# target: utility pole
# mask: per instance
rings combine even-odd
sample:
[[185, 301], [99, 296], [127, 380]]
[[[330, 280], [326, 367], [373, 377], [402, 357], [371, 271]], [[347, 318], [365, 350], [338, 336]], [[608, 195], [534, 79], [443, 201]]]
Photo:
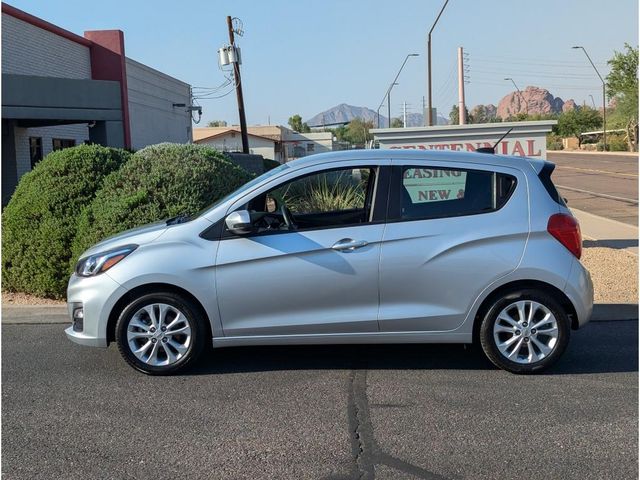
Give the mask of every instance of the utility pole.
[[428, 55], [428, 110], [427, 114], [428, 118], [428, 126], [433, 126], [432, 105], [432, 79], [431, 56], [431, 35], [436, 25], [448, 3], [449, 0], [445, 0], [445, 2], [440, 11], [436, 19], [428, 33], [427, 45]]
[[407, 126], [407, 104], [405, 100], [403, 103], [403, 128], [406, 128]]
[[[249, 146], [245, 114], [240, 69], [240, 62], [236, 60], [233, 64], [239, 115], [241, 133], [243, 153], [248, 154], [249, 152]], [[232, 17], [227, 15], [227, 22], [229, 35], [229, 39], [232, 50], [235, 51], [235, 47], [234, 30], [232, 24]]]
[[463, 125], [466, 124], [466, 110], [465, 106], [464, 85], [464, 70], [463, 51], [463, 47], [458, 47], [458, 81], [459, 99], [458, 103], [459, 107], [459, 125]]
[[388, 108], [389, 128], [391, 128], [392, 121], [391, 118], [391, 100], [390, 98], [391, 90], [395, 82], [392, 84], [387, 92], [387, 96]]

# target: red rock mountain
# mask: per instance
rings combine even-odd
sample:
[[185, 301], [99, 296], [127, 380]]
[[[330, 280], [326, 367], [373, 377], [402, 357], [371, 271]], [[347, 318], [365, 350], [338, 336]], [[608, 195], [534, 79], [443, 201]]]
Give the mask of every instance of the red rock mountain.
[[576, 104], [572, 99], [565, 102], [559, 97], [554, 97], [548, 90], [533, 86], [527, 86], [524, 90], [512, 92], [501, 99], [497, 107], [497, 117], [504, 119], [521, 113], [536, 114], [543, 114], [560, 113], [569, 109], [576, 109]]

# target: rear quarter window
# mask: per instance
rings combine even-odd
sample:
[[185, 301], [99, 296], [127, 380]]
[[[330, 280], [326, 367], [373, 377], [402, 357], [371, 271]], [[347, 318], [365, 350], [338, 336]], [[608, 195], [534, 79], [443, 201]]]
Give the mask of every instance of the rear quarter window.
[[400, 220], [416, 220], [451, 217], [486, 213], [498, 210], [507, 202], [516, 186], [516, 180], [513, 176], [497, 172], [477, 170], [445, 168], [427, 168], [416, 166], [408, 166], [402, 168], [402, 182], [399, 190]]

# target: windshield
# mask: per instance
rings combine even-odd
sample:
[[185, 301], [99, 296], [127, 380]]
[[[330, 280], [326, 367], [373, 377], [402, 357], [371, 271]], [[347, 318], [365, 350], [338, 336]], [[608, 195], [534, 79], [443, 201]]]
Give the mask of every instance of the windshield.
[[198, 217], [213, 209], [226, 201], [232, 197], [243, 193], [252, 189], [256, 185], [265, 180], [278, 174], [284, 170], [290, 168], [288, 164], [283, 164], [268, 171], [257, 177], [210, 205], [194, 215], [193, 218]]

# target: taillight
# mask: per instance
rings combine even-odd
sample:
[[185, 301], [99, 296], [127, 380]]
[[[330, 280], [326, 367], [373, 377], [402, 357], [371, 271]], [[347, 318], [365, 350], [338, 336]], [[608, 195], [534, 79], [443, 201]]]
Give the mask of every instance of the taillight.
[[581, 257], [582, 249], [582, 241], [580, 227], [576, 218], [570, 215], [559, 213], [551, 216], [548, 221], [547, 231], [554, 237], [575, 256], [579, 259]]

